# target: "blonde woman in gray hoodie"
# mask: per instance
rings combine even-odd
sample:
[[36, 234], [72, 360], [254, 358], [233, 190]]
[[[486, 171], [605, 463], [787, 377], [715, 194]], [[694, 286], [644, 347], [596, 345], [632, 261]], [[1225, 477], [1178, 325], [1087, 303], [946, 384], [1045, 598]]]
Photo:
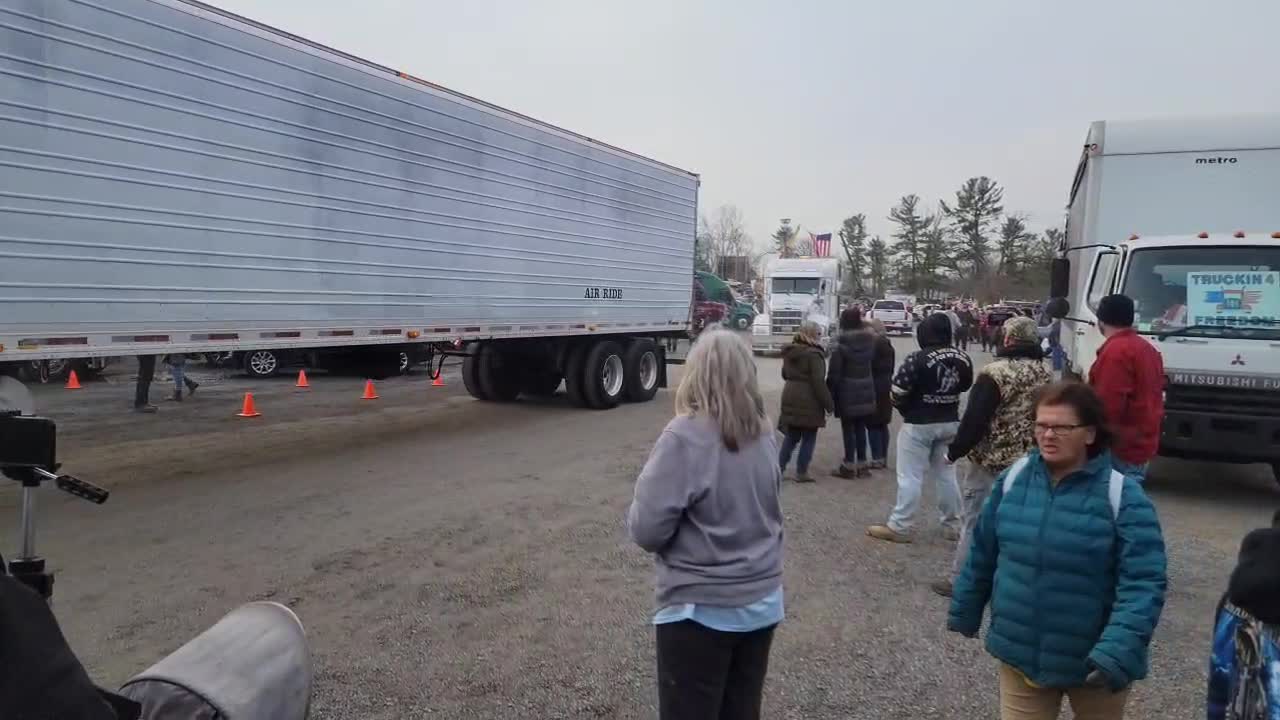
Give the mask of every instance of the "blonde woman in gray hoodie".
[[705, 332], [690, 351], [676, 396], [676, 415], [665, 427], [638, 479], [626, 523], [634, 543], [655, 556], [657, 610], [652, 618], [656, 639], [660, 720], [759, 719], [763, 687], [774, 629], [784, 616], [782, 577], [783, 521], [779, 500], [781, 477], [776, 436], [764, 410], [751, 349], [736, 334], [718, 329]]

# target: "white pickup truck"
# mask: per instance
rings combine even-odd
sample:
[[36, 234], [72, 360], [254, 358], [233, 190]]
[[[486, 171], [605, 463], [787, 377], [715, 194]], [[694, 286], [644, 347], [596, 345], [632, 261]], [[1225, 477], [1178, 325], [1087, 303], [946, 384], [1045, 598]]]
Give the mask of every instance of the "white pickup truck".
[[884, 325], [887, 332], [899, 332], [908, 335], [912, 329], [912, 318], [904, 303], [899, 300], [877, 300], [867, 315], [868, 319], [880, 320]]

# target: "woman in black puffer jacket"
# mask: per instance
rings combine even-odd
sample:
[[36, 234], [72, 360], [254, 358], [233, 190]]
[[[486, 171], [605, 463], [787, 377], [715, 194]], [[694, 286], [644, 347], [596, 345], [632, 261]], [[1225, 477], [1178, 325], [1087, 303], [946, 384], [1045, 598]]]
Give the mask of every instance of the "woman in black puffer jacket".
[[838, 477], [848, 478], [865, 476], [870, 473], [867, 461], [867, 429], [877, 409], [873, 367], [878, 339], [874, 331], [863, 322], [860, 310], [848, 307], [840, 316], [840, 335], [828, 364], [827, 383], [833, 398], [835, 415], [841, 419], [844, 451], [843, 463], [832, 474]]

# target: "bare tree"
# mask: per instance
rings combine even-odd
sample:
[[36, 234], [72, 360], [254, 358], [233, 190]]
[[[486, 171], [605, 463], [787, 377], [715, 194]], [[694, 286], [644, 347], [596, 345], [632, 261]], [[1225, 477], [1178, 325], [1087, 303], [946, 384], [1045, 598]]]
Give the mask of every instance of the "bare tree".
[[977, 277], [985, 276], [989, 265], [989, 241], [987, 234], [1003, 211], [1002, 201], [1003, 191], [996, 182], [985, 176], [968, 179], [956, 193], [955, 206], [950, 206], [943, 202], [942, 209], [951, 221], [956, 234], [955, 254], [958, 262], [964, 265]]
[[[746, 232], [741, 211], [735, 205], [723, 205], [717, 209], [715, 216], [710, 221], [705, 215], [699, 219], [699, 264], [705, 264], [705, 269], [712, 272], [722, 272], [723, 258], [749, 256], [753, 244]], [[749, 260], [743, 262], [749, 265]]]

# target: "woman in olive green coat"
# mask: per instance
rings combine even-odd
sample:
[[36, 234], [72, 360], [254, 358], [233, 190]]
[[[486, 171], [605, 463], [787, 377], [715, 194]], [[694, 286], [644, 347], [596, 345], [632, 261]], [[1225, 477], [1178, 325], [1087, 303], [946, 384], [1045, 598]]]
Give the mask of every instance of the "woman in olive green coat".
[[813, 482], [808, 470], [814, 452], [818, 429], [825, 426], [826, 416], [833, 411], [833, 401], [825, 381], [826, 369], [825, 357], [820, 345], [820, 329], [815, 323], [806, 322], [801, 325], [792, 342], [783, 349], [782, 375], [785, 382], [782, 394], [779, 418], [779, 428], [785, 435], [780, 451], [779, 464], [784, 473], [794, 451], [798, 448], [796, 483]]

